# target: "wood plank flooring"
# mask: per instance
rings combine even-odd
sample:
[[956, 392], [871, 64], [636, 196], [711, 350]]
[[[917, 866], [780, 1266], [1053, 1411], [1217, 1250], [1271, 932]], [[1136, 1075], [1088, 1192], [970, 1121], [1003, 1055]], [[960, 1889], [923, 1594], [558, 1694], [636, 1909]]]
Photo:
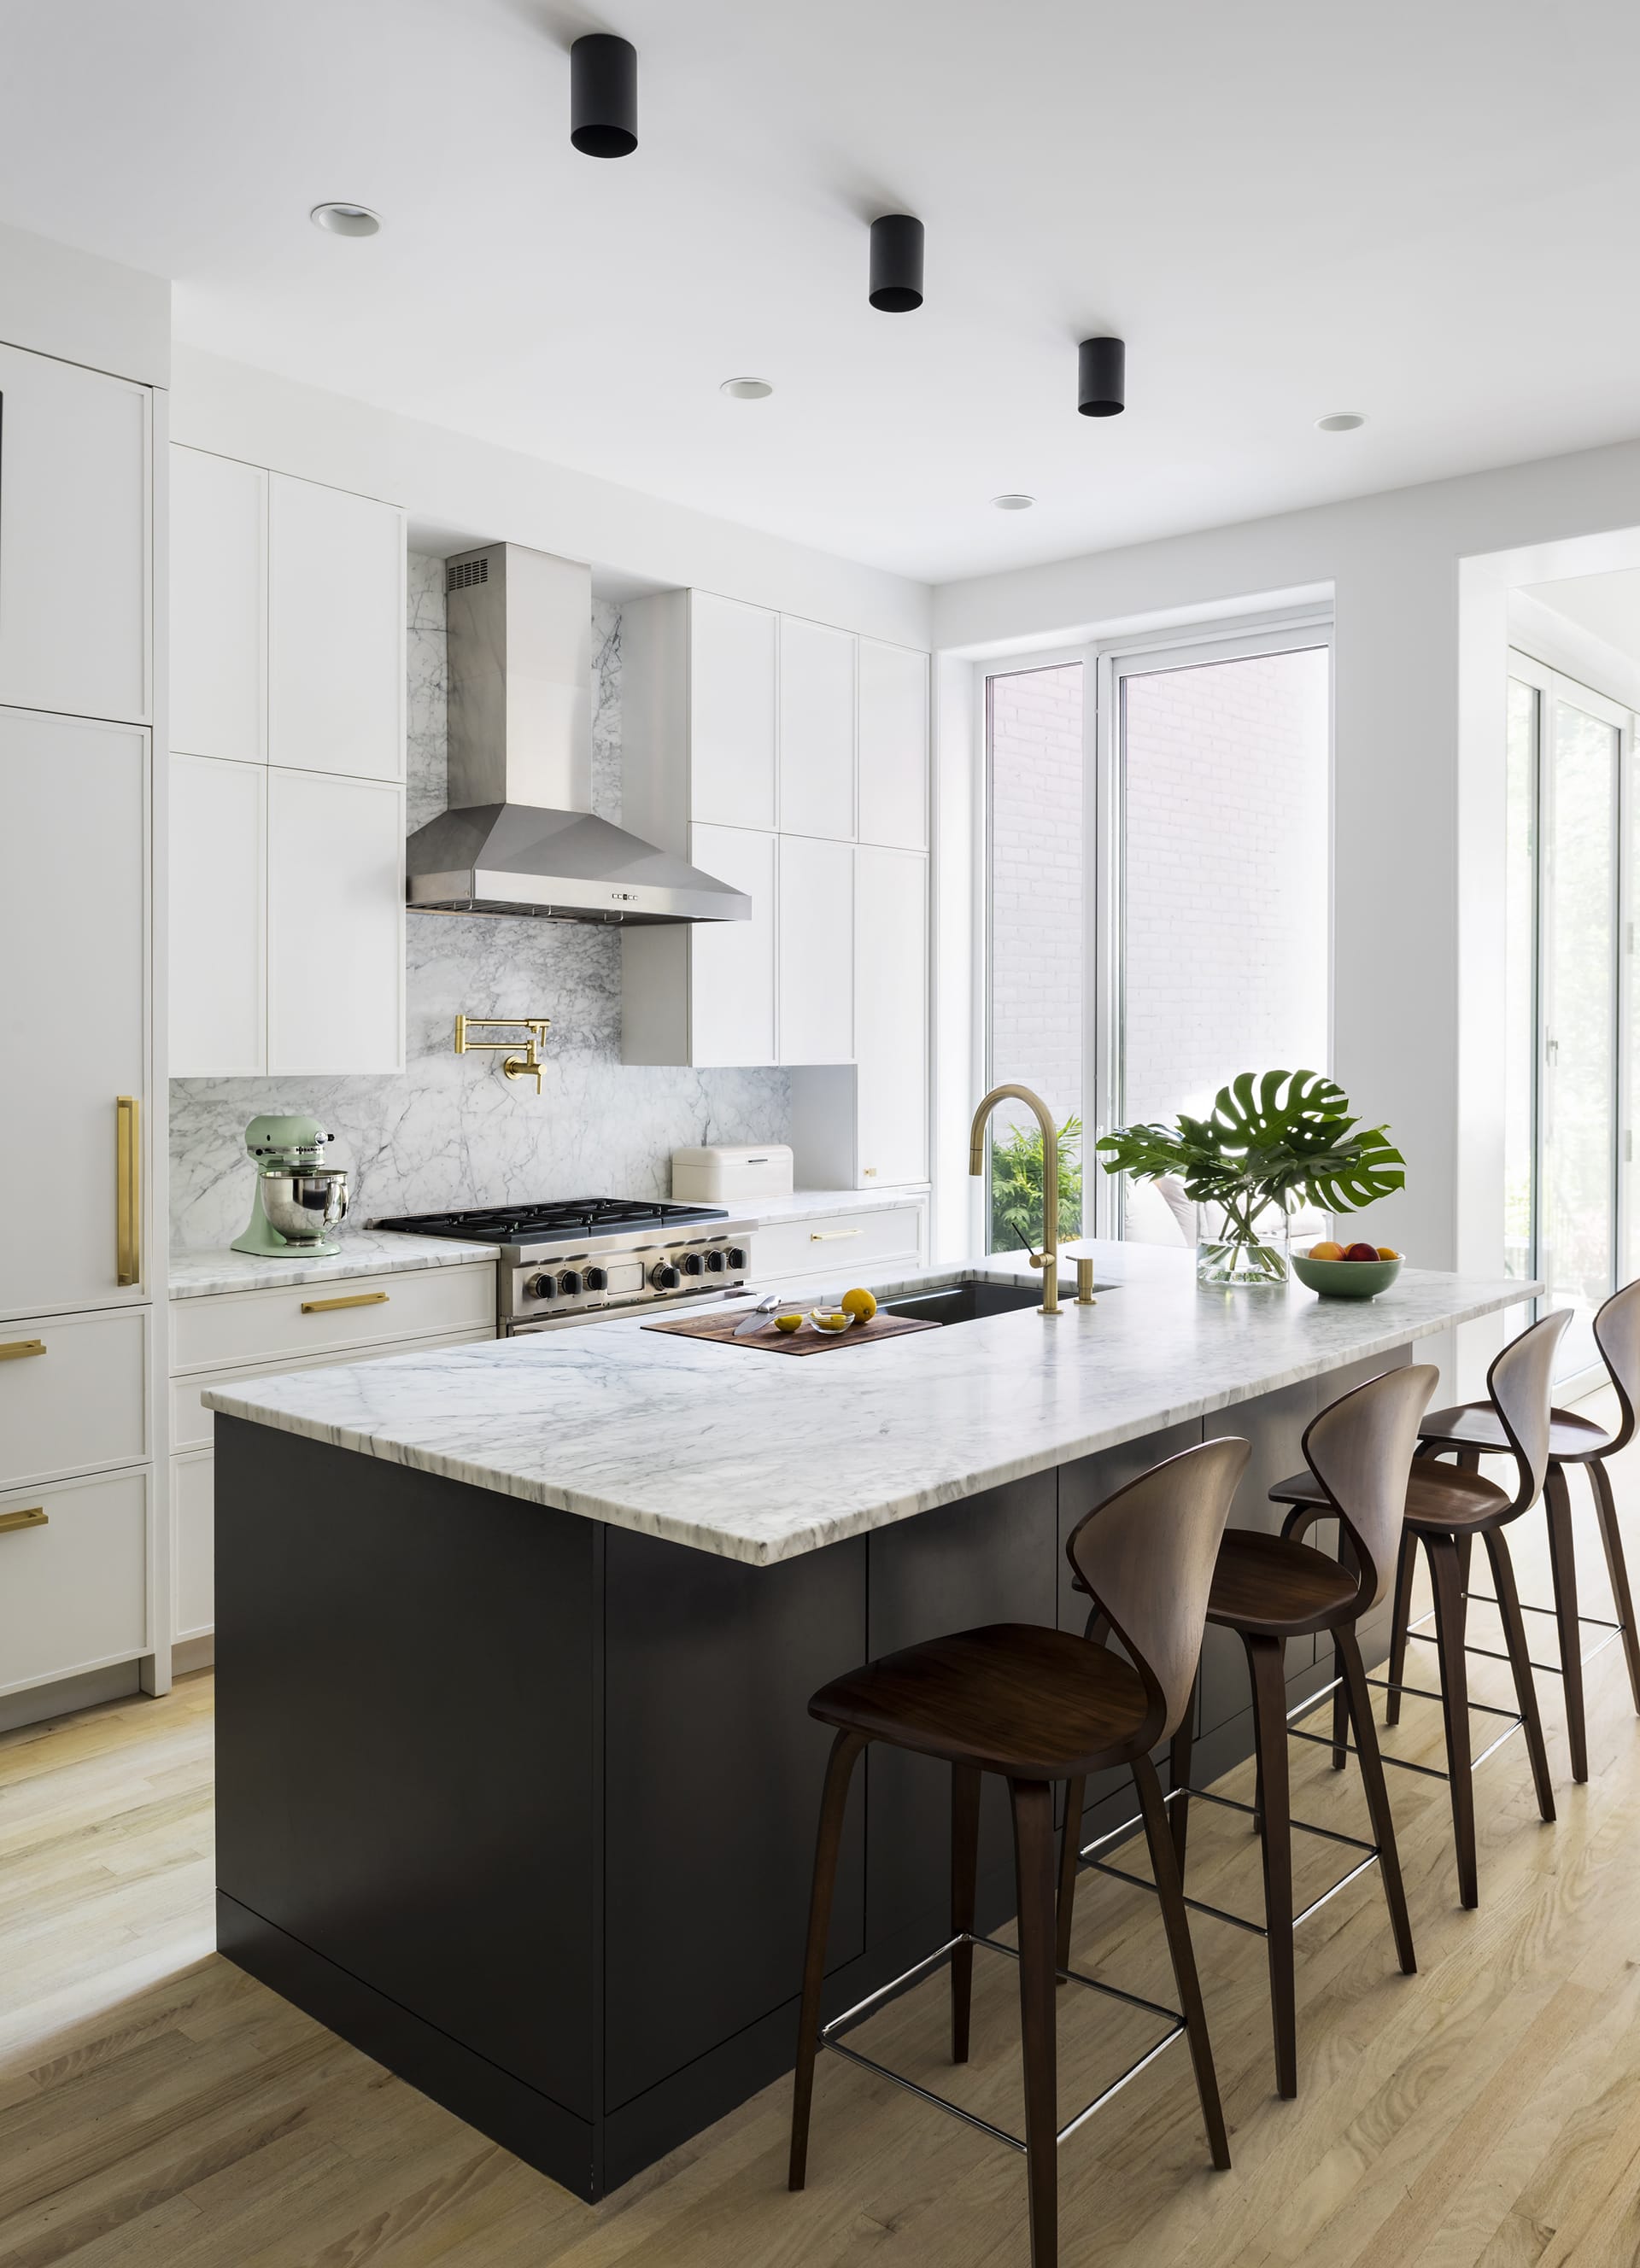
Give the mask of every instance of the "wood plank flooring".
[[[857, 2068], [822, 2058], [807, 2194], [784, 2191], [787, 2085], [776, 2085], [599, 2207], [579, 2204], [215, 1956], [211, 1932], [211, 1678], [202, 1674], [161, 1701], [132, 1700], [0, 1739], [0, 2268], [1025, 2268], [1023, 2169], [1014, 2155]], [[1392, 1774], [1421, 1975], [1397, 1973], [1376, 1872], [1351, 1883], [1304, 1926], [1298, 1942], [1300, 2099], [1274, 2098], [1262, 1943], [1204, 1918], [1194, 1927], [1236, 2165], [1227, 2176], [1209, 2170], [1184, 2049], [1164, 2055], [1060, 2152], [1064, 2263], [1186, 2268], [1614, 2268], [1640, 2261], [1640, 1732], [1615, 1646], [1589, 1669], [1591, 1785], [1569, 1782], [1558, 1679], [1540, 1678], [1560, 1821], [1537, 1821], [1522, 1742], [1512, 1740], [1478, 1775], [1482, 1905], [1458, 1908], [1444, 1786]], [[957, 2074], [944, 2062], [944, 1988], [936, 1981], [872, 2021], [859, 2043], [1006, 2126], [1019, 2119], [1015, 1966], [979, 1955], [972, 2066]], [[1076, 1965], [1158, 1999], [1170, 1998], [1158, 1917], [1145, 1893], [1086, 1874], [1080, 1889]], [[1149, 2043], [1143, 2020], [1067, 1986], [1060, 1999], [1062, 2098], [1068, 2114]], [[1252, 1915], [1259, 1910], [1257, 1845], [1243, 1819], [1195, 1807], [1190, 1889]], [[1356, 1774], [1334, 1777], [1322, 1749], [1292, 1744], [1296, 1813], [1364, 1833]], [[1582, 1482], [1572, 1479], [1585, 1611], [1607, 1612], [1601, 1555]], [[1513, 1530], [1525, 1596], [1548, 1601], [1538, 1513]], [[1417, 1702], [1388, 1747], [1438, 1762], [1437, 1711]], [[1337, 1846], [1298, 1837], [1300, 1899], [1343, 1871]], [[1640, 1572], [1640, 1452], [1618, 1487]], [[1503, 1665], [1472, 1661], [1477, 1696], [1507, 1699]], [[1553, 1657], [1553, 1624], [1531, 1616], [1535, 1651]]]

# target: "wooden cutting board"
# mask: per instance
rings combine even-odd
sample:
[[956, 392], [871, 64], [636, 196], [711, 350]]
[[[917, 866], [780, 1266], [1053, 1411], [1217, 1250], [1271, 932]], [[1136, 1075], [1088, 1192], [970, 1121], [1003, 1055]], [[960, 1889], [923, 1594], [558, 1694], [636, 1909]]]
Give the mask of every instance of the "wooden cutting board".
[[847, 1346], [878, 1342], [901, 1336], [941, 1328], [934, 1322], [878, 1312], [868, 1322], [853, 1324], [846, 1331], [832, 1336], [806, 1326], [791, 1334], [778, 1332], [770, 1318], [761, 1330], [736, 1338], [736, 1325], [746, 1320], [747, 1309], [656, 1321], [644, 1329], [784, 1354], [802, 1356]]

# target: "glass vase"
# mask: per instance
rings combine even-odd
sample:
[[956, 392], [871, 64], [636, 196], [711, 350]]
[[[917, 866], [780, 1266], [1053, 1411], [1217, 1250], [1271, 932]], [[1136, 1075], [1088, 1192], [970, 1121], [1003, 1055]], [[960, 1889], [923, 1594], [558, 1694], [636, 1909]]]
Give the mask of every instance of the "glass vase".
[[1286, 1210], [1278, 1204], [1260, 1204], [1254, 1198], [1237, 1204], [1198, 1204], [1196, 1231], [1197, 1278], [1200, 1284], [1216, 1287], [1251, 1288], [1284, 1285], [1289, 1279], [1289, 1221]]

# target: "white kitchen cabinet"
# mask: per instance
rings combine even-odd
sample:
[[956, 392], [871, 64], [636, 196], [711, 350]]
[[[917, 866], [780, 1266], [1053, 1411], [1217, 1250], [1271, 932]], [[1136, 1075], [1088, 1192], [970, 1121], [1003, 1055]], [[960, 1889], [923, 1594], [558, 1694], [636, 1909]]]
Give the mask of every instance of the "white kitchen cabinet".
[[853, 850], [848, 845], [819, 839], [783, 835], [779, 839], [778, 864], [777, 956], [779, 1060], [785, 1064], [831, 1064], [848, 1062], [853, 1055]]
[[698, 592], [688, 594], [690, 758], [688, 816], [694, 822], [770, 830], [776, 824], [777, 639], [778, 616], [771, 610]]
[[169, 1068], [172, 1077], [225, 1077], [258, 1075], [266, 1069], [266, 916], [268, 770], [264, 766], [208, 757], [174, 755], [170, 773], [170, 980]]
[[687, 933], [691, 1062], [697, 1066], [770, 1066], [776, 1063], [776, 838], [773, 835], [700, 825], [691, 830], [691, 856], [696, 865], [747, 894], [753, 902], [749, 922], [690, 924]]
[[[142, 1282], [122, 1285], [116, 1245], [121, 1095], [137, 1102], [140, 1142], [148, 1141], [145, 987], [148, 961], [148, 733], [130, 725], [0, 709], [0, 842], [9, 846], [5, 888], [0, 892], [0, 1049], [11, 1101], [0, 1114], [0, 1186], [9, 1193], [0, 1248], [0, 1315], [25, 1315], [141, 1301]], [[148, 1182], [144, 1149], [138, 1148], [138, 1241]]]
[[71, 1474], [140, 1463], [149, 1455], [151, 1424], [150, 1308], [129, 1307], [38, 1318], [0, 1325], [0, 1490], [18, 1489]]
[[752, 1231], [750, 1272], [752, 1282], [777, 1292], [796, 1279], [878, 1270], [892, 1262], [920, 1266], [924, 1258], [926, 1209], [921, 1203], [911, 1203], [868, 1211], [852, 1209], [794, 1221], [779, 1219], [757, 1225]]
[[277, 473], [270, 480], [268, 587], [268, 759], [273, 765], [396, 783], [404, 777], [405, 630], [405, 516], [396, 506]]
[[400, 1071], [403, 1064], [404, 901], [403, 790], [384, 783], [270, 767], [268, 777], [268, 1073], [323, 1075]]
[[928, 1047], [927, 858], [918, 853], [862, 846], [856, 852], [854, 1027], [856, 1062], [857, 1169], [862, 1183], [911, 1183], [927, 1179]]
[[173, 751], [255, 764], [267, 760], [268, 472], [260, 468], [177, 444], [170, 451], [171, 493], [170, 744]]
[[214, 1453], [208, 1449], [174, 1456], [171, 1462], [173, 1613], [173, 1644], [188, 1644], [211, 1634], [214, 1628]]
[[781, 616], [779, 639], [779, 822], [781, 832], [852, 841], [855, 832], [855, 651], [858, 641], [851, 634], [794, 617]]
[[[0, 1695], [142, 1656], [151, 1645], [147, 1610], [148, 1473], [137, 1469], [60, 1482], [0, 1496]], [[13, 1527], [4, 1523], [15, 1515], [26, 1516]]]
[[859, 840], [863, 843], [922, 850], [928, 843], [928, 659], [925, 654], [868, 638], [859, 640], [858, 745]]
[[12, 347], [0, 345], [0, 704], [137, 723], [149, 718], [151, 698], [151, 392], [146, 387]]

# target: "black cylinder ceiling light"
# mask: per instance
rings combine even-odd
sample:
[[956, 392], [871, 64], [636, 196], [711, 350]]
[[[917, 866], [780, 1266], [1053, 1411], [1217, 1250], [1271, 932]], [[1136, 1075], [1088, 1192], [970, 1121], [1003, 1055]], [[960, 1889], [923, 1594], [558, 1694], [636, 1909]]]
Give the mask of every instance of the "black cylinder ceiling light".
[[924, 226], [920, 220], [905, 213], [879, 216], [870, 226], [869, 302], [878, 311], [896, 313], [914, 311], [923, 304]]
[[1125, 342], [1118, 337], [1098, 336], [1082, 340], [1079, 345], [1078, 409], [1083, 416], [1103, 417], [1120, 414], [1125, 407]]
[[637, 51], [630, 42], [611, 33], [594, 33], [577, 38], [571, 47], [572, 144], [584, 154], [599, 158], [617, 158], [629, 154], [637, 147]]

